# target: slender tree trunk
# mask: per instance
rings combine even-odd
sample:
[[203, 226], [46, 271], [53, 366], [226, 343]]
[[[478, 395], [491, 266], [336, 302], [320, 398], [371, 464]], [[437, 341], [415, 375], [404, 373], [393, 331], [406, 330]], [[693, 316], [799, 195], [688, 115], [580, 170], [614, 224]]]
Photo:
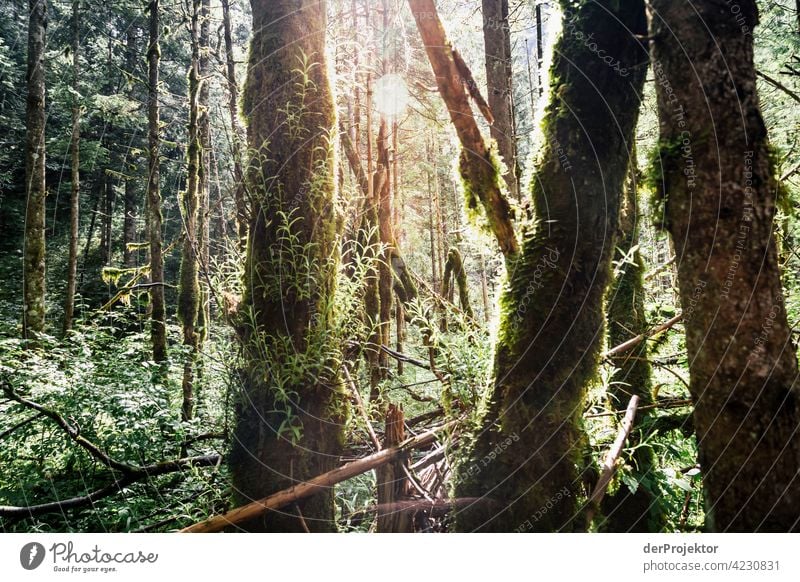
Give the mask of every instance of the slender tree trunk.
[[[689, 12], [673, 2], [654, 0], [650, 32], [660, 120], [659, 190], [665, 205], [665, 221], [676, 247], [680, 297], [684, 308], [687, 352], [690, 364], [690, 389], [695, 403], [694, 418], [706, 499], [707, 527], [713, 531], [798, 531], [800, 527], [800, 437], [800, 407], [798, 403], [798, 367], [787, 318], [773, 231], [777, 185], [756, 89], [752, 31], [759, 19], [755, 0], [740, 0], [737, 15], [724, 3], [702, 0]], [[688, 59], [684, 47], [693, 47]]]
[[484, 252], [481, 247], [480, 254], [480, 265], [481, 287], [481, 293], [484, 310], [484, 321], [488, 323], [490, 320], [490, 307], [488, 289], [488, 285]]
[[[382, 346], [391, 346], [391, 329], [393, 290], [394, 279], [392, 271], [391, 258], [395, 250], [395, 243], [392, 219], [392, 194], [389, 157], [389, 145], [388, 124], [383, 116], [380, 121], [377, 142], [377, 159], [376, 184], [378, 188], [374, 193], [378, 210], [378, 225], [380, 241], [383, 250], [378, 264], [380, 307], [380, 341]], [[389, 355], [385, 352], [380, 350], [378, 359], [381, 380], [385, 380], [388, 376], [389, 364]]]
[[166, 316], [163, 284], [164, 280], [162, 248], [162, 220], [159, 165], [160, 136], [159, 121], [159, 64], [160, 56], [159, 37], [160, 33], [159, 0], [151, 0], [148, 6], [149, 14], [149, 45], [147, 53], [148, 63], [148, 127], [149, 145], [147, 194], [148, 202], [148, 221], [150, 256], [150, 295], [152, 308], [151, 317], [152, 324], [151, 333], [154, 362], [164, 362], [167, 356], [166, 335]]
[[67, 285], [65, 298], [63, 330], [65, 334], [72, 328], [77, 277], [77, 268], [80, 200], [80, 103], [79, 99], [80, 91], [80, 65], [79, 61], [80, 43], [80, 0], [73, 0], [72, 5], [73, 28], [72, 53], [73, 92], [72, 101], [72, 131], [70, 145], [71, 167], [70, 227], [67, 273]]
[[178, 301], [178, 315], [182, 325], [183, 343], [188, 352], [184, 364], [182, 386], [183, 401], [182, 408], [182, 419], [186, 421], [192, 419], [194, 407], [194, 374], [199, 341], [197, 329], [198, 312], [200, 305], [200, 292], [198, 276], [199, 269], [198, 254], [199, 249], [198, 232], [198, 209], [201, 193], [201, 170], [202, 147], [199, 126], [199, 95], [201, 82], [199, 64], [199, 25], [201, 0], [192, 0], [191, 25], [191, 58], [188, 95], [189, 107], [188, 138], [187, 188], [183, 195], [183, 207], [182, 212], [184, 230]]
[[[494, 382], [475, 442], [458, 468], [456, 496], [476, 499], [455, 517], [458, 531], [549, 531], [575, 528], [576, 499], [581, 493], [578, 466], [584, 439], [580, 424], [586, 385], [596, 372], [604, 319], [602, 305], [608, 279], [620, 197], [626, 174], [639, 108], [647, 55], [636, 35], [646, 34], [644, 2], [627, 2], [619, 9], [616, 2], [584, 0], [565, 6], [563, 33], [554, 51], [551, 99], [543, 125], [544, 138], [531, 187], [537, 222], [525, 231], [519, 254], [508, 262], [508, 277], [501, 299], [501, 316], [495, 349]], [[585, 45], [587, 35], [629, 74], [624, 77]]]
[[114, 178], [110, 172], [106, 172], [104, 178], [104, 189], [102, 225], [101, 250], [101, 261], [103, 265], [110, 266], [112, 261], [113, 246], [112, 242], [113, 236], [113, 213], [115, 202]]
[[[615, 259], [618, 263], [618, 274], [610, 286], [606, 302], [607, 307], [608, 346], [616, 346], [649, 330], [645, 309], [643, 279], [644, 265], [639, 248], [638, 180], [635, 151], [632, 156], [628, 184], [624, 191], [615, 246]], [[660, 529], [662, 519], [657, 509], [656, 501], [646, 487], [640, 486], [633, 492], [623, 484], [615, 494], [604, 497], [602, 505], [604, 519], [601, 529], [614, 532], [647, 532]], [[633, 349], [611, 357], [610, 362], [615, 369], [609, 385], [608, 396], [613, 409], [624, 413], [632, 396], [639, 396], [639, 409], [652, 404], [651, 367], [648, 357], [647, 342], [642, 342]], [[633, 466], [635, 477], [648, 476], [655, 468], [655, 456], [650, 445], [640, 445], [639, 431], [634, 428], [628, 438], [627, 445], [635, 449], [628, 463]], [[641, 425], [649, 412], [646, 408], [637, 412], [636, 424]]]
[[494, 119], [490, 134], [497, 144], [499, 153], [508, 168], [504, 176], [509, 193], [518, 199], [522, 196], [519, 187], [519, 177], [520, 171], [517, 159], [513, 116], [512, 67], [508, 0], [482, 0], [483, 27], [488, 100]]
[[[253, 30], [243, 108], [248, 120], [248, 135], [251, 157], [246, 173], [252, 204], [240, 328], [245, 366], [243, 377], [244, 393], [238, 407], [238, 418], [230, 464], [237, 499], [246, 503], [334, 468], [341, 450], [346, 400], [337, 367], [341, 359], [340, 340], [331, 334], [338, 316], [332, 308], [339, 262], [340, 222], [337, 218], [334, 176], [335, 112], [325, 59], [326, 3], [318, 0], [252, 0]], [[335, 531], [333, 493], [330, 489], [297, 504], [307, 527], [313, 531]], [[294, 514], [273, 513], [245, 524], [250, 531], [303, 531], [303, 521]], [[286, 122], [286, 108], [296, 111], [295, 126]]]
[[223, 23], [226, 58], [226, 79], [228, 87], [228, 106], [231, 126], [234, 170], [234, 195], [236, 210], [237, 230], [240, 243], [244, 250], [247, 236], [248, 212], [245, 198], [244, 179], [242, 164], [241, 130], [238, 117], [238, 86], [236, 80], [230, 13], [230, 0], [221, 0], [223, 16]]
[[[404, 468], [409, 464], [407, 458], [401, 458], [376, 469], [377, 498], [378, 504], [377, 533], [409, 533], [413, 531], [413, 526], [411, 515], [408, 511], [398, 511], [398, 502], [407, 497], [409, 485]], [[385, 416], [385, 425], [384, 450], [397, 446], [405, 440], [404, 414], [402, 408], [390, 403]]]
[[[139, 183], [140, 177], [137, 169], [140, 163], [139, 156], [132, 158], [128, 157], [128, 165], [124, 185], [123, 249], [123, 263], [126, 268], [135, 268], [138, 263], [138, 251], [130, 249], [130, 245], [138, 242], [137, 229], [137, 224], [140, 190]], [[138, 43], [139, 27], [131, 26], [127, 33], [126, 40], [126, 67], [128, 72], [135, 72], [138, 53]], [[135, 92], [132, 88], [129, 93], [129, 97], [136, 98]]]
[[26, 206], [24, 244], [23, 290], [23, 338], [30, 339], [36, 334], [44, 331], [46, 310], [45, 301], [45, 201], [46, 194], [45, 175], [45, 91], [44, 58], [47, 22], [47, 0], [29, 0], [28, 58], [27, 66], [26, 137], [25, 149], [26, 171]]
[[[200, 85], [198, 95], [198, 134], [201, 147], [200, 151], [198, 173], [198, 244], [200, 277], [199, 281], [198, 334], [198, 341], [201, 348], [208, 335], [210, 320], [210, 293], [207, 276], [209, 271], [210, 251], [210, 240], [209, 236], [211, 133], [209, 110], [210, 85], [212, 72], [209, 66], [210, 50], [209, 42], [210, 34], [210, 0], [201, 0], [200, 11], [199, 64]], [[198, 366], [202, 367], [202, 362], [198, 360]], [[203, 371], [199, 367], [198, 375]]]

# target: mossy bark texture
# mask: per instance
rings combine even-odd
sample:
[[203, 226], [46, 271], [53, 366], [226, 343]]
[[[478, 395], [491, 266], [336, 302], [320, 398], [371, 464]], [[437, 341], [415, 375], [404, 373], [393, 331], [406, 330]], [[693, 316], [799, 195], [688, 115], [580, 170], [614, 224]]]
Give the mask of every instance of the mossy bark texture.
[[[236, 496], [241, 503], [262, 497], [334, 468], [341, 450], [345, 399], [338, 373], [340, 343], [330, 333], [335, 312], [332, 303], [338, 270], [341, 221], [337, 219], [334, 174], [335, 111], [325, 58], [326, 3], [315, 0], [252, 0], [253, 28], [243, 106], [248, 125], [250, 156], [246, 172], [251, 211], [240, 328], [245, 366], [242, 374], [243, 390], [238, 404], [237, 423], [230, 463]], [[253, 531], [335, 531], [333, 493], [330, 489], [281, 512], [272, 512], [244, 526]]]
[[550, 531], [571, 529], [581, 489], [580, 464], [582, 444], [581, 415], [586, 386], [596, 371], [604, 323], [602, 302], [608, 280], [620, 199], [627, 170], [648, 56], [637, 36], [647, 30], [643, 2], [564, 2], [563, 32], [554, 50], [549, 103], [544, 120], [544, 137], [531, 187], [537, 221], [524, 232], [520, 253], [508, 262], [508, 278], [500, 300], [500, 321], [495, 351], [494, 382], [487, 396], [475, 440], [457, 469], [456, 497], [469, 500], [455, 515], [455, 528], [460, 531]]
[[45, 330], [45, 199], [46, 195], [45, 176], [45, 79], [44, 58], [47, 23], [47, 0], [30, 0], [28, 43], [25, 156], [26, 200], [23, 282], [23, 337], [27, 339]]
[[796, 354], [787, 320], [773, 231], [777, 186], [757, 94], [752, 31], [759, 19], [755, 1], [741, 0], [734, 6], [709, 0], [693, 3], [693, 10], [667, 0], [654, 0], [650, 33], [660, 121], [660, 193], [665, 203], [665, 220], [676, 250], [681, 301], [684, 307], [687, 353], [690, 364], [690, 387], [695, 404], [694, 416], [706, 501], [707, 527], [714, 531], [797, 531], [800, 527], [800, 443]]

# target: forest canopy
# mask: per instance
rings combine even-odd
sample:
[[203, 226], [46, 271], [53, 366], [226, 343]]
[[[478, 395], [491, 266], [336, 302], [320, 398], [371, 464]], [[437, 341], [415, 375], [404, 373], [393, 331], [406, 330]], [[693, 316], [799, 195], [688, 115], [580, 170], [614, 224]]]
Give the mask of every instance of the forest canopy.
[[0, 532], [800, 532], [800, 390], [798, 380], [800, 141], [800, 2], [699, 0], [687, 6], [665, 0], [199, 0], [7, 0], [0, 33]]

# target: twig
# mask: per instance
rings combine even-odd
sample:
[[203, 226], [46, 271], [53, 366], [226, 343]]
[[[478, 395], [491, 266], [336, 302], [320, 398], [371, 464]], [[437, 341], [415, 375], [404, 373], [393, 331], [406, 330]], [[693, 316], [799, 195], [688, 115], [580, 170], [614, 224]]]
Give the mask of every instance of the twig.
[[364, 406], [364, 404], [357, 387], [350, 374], [347, 365], [342, 365], [343, 372], [356, 402], [356, 406], [366, 425], [367, 431], [374, 446], [376, 451], [380, 451], [382, 448], [379, 440], [370, 421], [369, 417]]
[[18, 429], [35, 420], [45, 415], [40, 411], [39, 413], [21, 421], [13, 426], [3, 431], [0, 435], [0, 440], [11, 434]]
[[588, 505], [586, 517], [587, 523], [591, 523], [595, 513], [616, 470], [616, 463], [623, 449], [625, 441], [629, 435], [632, 428], [639, 400], [638, 396], [634, 395], [631, 399], [628, 406], [621, 426], [616, 439], [606, 455], [603, 464], [603, 469], [596, 485], [588, 501]]
[[645, 340], [662, 332], [669, 329], [682, 320], [684, 314], [680, 313], [667, 321], [646, 332], [628, 340], [609, 350], [602, 357], [607, 358], [616, 356], [629, 350], [641, 343]]

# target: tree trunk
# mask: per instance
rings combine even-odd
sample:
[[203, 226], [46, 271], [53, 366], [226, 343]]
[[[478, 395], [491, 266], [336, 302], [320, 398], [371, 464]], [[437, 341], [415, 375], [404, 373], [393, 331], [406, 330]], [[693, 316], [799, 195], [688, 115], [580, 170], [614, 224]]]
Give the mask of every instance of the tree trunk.
[[[316, 0], [252, 0], [253, 30], [243, 108], [249, 121], [248, 136], [251, 155], [246, 174], [252, 205], [240, 325], [244, 361], [243, 394], [237, 410], [237, 426], [230, 461], [233, 484], [239, 501], [251, 501], [334, 468], [341, 450], [347, 399], [337, 369], [341, 340], [332, 333], [338, 316], [332, 307], [339, 261], [340, 223], [337, 219], [334, 176], [335, 110], [325, 62], [326, 3]], [[243, 525], [250, 531], [303, 531], [303, 520], [312, 531], [335, 531], [333, 493], [331, 489], [299, 503], [304, 520], [291, 513], [271, 513]], [[293, 123], [287, 123], [286, 110], [294, 111]]]
[[188, 103], [189, 107], [188, 138], [187, 188], [183, 195], [183, 241], [178, 300], [178, 315], [182, 325], [183, 343], [187, 350], [183, 371], [182, 388], [183, 401], [182, 408], [182, 420], [189, 420], [193, 417], [194, 401], [194, 372], [199, 341], [196, 327], [200, 302], [198, 255], [199, 248], [198, 233], [198, 208], [201, 195], [202, 147], [199, 126], [199, 95], [201, 82], [199, 65], [199, 25], [201, 0], [192, 0], [191, 25], [191, 61], [189, 75]]
[[[377, 533], [408, 533], [413, 531], [413, 525], [410, 512], [405, 511], [398, 511], [399, 504], [408, 494], [408, 483], [404, 468], [408, 463], [407, 458], [403, 457], [386, 464], [376, 469], [377, 499]], [[402, 408], [390, 403], [385, 416], [385, 427], [384, 449], [390, 449], [405, 441], [404, 414]]]
[[[617, 346], [649, 330], [645, 309], [643, 279], [644, 265], [639, 249], [638, 177], [635, 152], [631, 159], [628, 184], [624, 191], [615, 245], [615, 258], [619, 263], [617, 276], [610, 286], [606, 302], [607, 306], [608, 346]], [[641, 424], [648, 414], [647, 406], [652, 404], [651, 367], [648, 357], [647, 342], [643, 341], [634, 348], [611, 356], [609, 360], [615, 369], [608, 390], [608, 396], [612, 409], [624, 413], [632, 396], [639, 397], [639, 407], [646, 407], [638, 413], [637, 424]], [[660, 530], [661, 520], [655, 499], [645, 487], [639, 486], [634, 494], [626, 485], [621, 485], [616, 494], [604, 498], [602, 508], [605, 517], [600, 529], [615, 532], [647, 532]], [[634, 430], [628, 438], [628, 447], [635, 447], [628, 463], [634, 468], [634, 477], [648, 476], [655, 468], [655, 456], [650, 445], [640, 446], [639, 431]]]
[[494, 123], [491, 127], [491, 135], [497, 143], [499, 153], [507, 168], [504, 178], [510, 194], [520, 200], [519, 179], [520, 169], [517, 161], [513, 113], [512, 76], [512, 67], [508, 0], [482, 0], [483, 28], [485, 51], [485, 62], [487, 83], [488, 103], [493, 115]]
[[148, 221], [150, 256], [150, 296], [152, 308], [151, 315], [151, 338], [153, 346], [153, 360], [160, 363], [167, 359], [166, 334], [166, 320], [164, 290], [163, 284], [164, 280], [162, 248], [162, 221], [159, 166], [160, 135], [159, 122], [159, 63], [160, 57], [159, 36], [160, 32], [159, 11], [159, 0], [150, 0], [148, 7], [149, 13], [149, 44], [147, 53], [148, 63], [148, 139], [149, 143], [147, 192], [148, 204]]
[[445, 269], [443, 288], [443, 296], [453, 303], [455, 287], [458, 287], [459, 297], [459, 302], [462, 310], [469, 318], [473, 318], [473, 313], [469, 299], [468, 291], [467, 276], [463, 263], [463, 259], [457, 247], [451, 247], [448, 253]]
[[73, 92], [72, 101], [72, 131], [70, 143], [71, 169], [70, 228], [67, 273], [67, 285], [65, 298], [63, 330], [65, 334], [72, 328], [77, 278], [77, 267], [79, 224], [80, 196], [80, 178], [79, 174], [80, 158], [80, 104], [79, 100], [80, 90], [79, 80], [80, 74], [79, 52], [80, 48], [80, 0], [73, 0], [72, 5], [73, 30], [72, 51]]
[[[374, 193], [378, 210], [378, 227], [381, 245], [383, 249], [378, 265], [380, 306], [380, 341], [382, 346], [391, 346], [391, 328], [394, 279], [391, 261], [395, 248], [392, 211], [392, 194], [389, 159], [389, 144], [388, 125], [385, 118], [381, 117], [377, 142], [377, 160], [376, 183], [378, 188]], [[381, 349], [378, 360], [381, 381], [388, 377], [389, 363], [389, 355]]]
[[[475, 444], [459, 467], [456, 488], [457, 497], [478, 498], [455, 517], [458, 531], [512, 531], [524, 527], [531, 531], [572, 530], [580, 481], [578, 468], [584, 436], [580, 427], [586, 385], [596, 372], [603, 325], [602, 301], [607, 283], [619, 205], [638, 113], [647, 55], [636, 36], [647, 32], [643, 2], [629, 2], [617, 10], [615, 1], [582, 1], [564, 12], [564, 32], [554, 51], [551, 99], [543, 125], [544, 138], [531, 187], [537, 221], [526, 231], [519, 254], [510, 260], [500, 308], [501, 316], [495, 350], [494, 381]], [[600, 48], [628, 74], [621, 74], [584, 44], [589, 33]]]
[[101, 243], [101, 263], [105, 266], [110, 266], [112, 261], [113, 245], [112, 246], [113, 230], [113, 212], [115, 201], [114, 179], [111, 173], [107, 170], [104, 176], [104, 188]]
[[501, 189], [498, 164], [494, 153], [483, 138], [471, 110], [470, 97], [481, 105], [474, 79], [461, 58], [448, 41], [433, 0], [409, 0], [409, 4], [436, 78], [438, 89], [446, 105], [462, 147], [459, 164], [468, 210], [474, 213], [478, 213], [478, 205], [482, 206], [490, 230], [495, 237], [501, 250], [507, 258], [518, 253], [518, 242], [513, 228], [511, 208]]
[[238, 86], [236, 80], [230, 14], [230, 0], [221, 0], [223, 16], [224, 37], [226, 56], [226, 67], [225, 71], [228, 88], [228, 107], [230, 119], [232, 138], [231, 142], [234, 167], [234, 197], [236, 209], [237, 229], [240, 245], [245, 248], [247, 235], [248, 213], [245, 197], [244, 178], [242, 164], [241, 130], [238, 117]]
[[25, 147], [26, 207], [24, 237], [23, 300], [23, 338], [32, 339], [33, 335], [45, 331], [45, 200], [46, 194], [45, 173], [45, 89], [44, 53], [46, 41], [47, 15], [47, 0], [29, 0], [28, 58], [27, 66], [26, 137]]
[[[138, 264], [139, 251], [130, 249], [131, 245], [138, 242], [137, 229], [137, 222], [140, 192], [139, 183], [140, 178], [138, 170], [140, 162], [139, 155], [132, 157], [127, 157], [128, 163], [124, 186], [123, 251], [123, 263], [125, 268], [135, 268]], [[126, 41], [126, 71], [133, 75], [137, 67], [139, 27], [132, 26], [127, 32]], [[132, 83], [129, 93], [131, 99], [137, 99]], [[127, 156], [133, 156], [130, 152]]]
[[[660, 123], [660, 154], [657, 185], [664, 203], [665, 221], [676, 247], [680, 297], [685, 309], [686, 346], [690, 364], [690, 387], [695, 404], [694, 417], [706, 498], [707, 527], [713, 531], [797, 531], [800, 527], [800, 489], [796, 486], [800, 467], [800, 415], [797, 391], [798, 367], [786, 315], [773, 230], [777, 185], [756, 89], [752, 30], [759, 19], [755, 0], [741, 0], [737, 15], [723, 3], [702, 0], [689, 12], [672, 2], [655, 0], [651, 34]], [[691, 46], [690, 61], [683, 50]]]

